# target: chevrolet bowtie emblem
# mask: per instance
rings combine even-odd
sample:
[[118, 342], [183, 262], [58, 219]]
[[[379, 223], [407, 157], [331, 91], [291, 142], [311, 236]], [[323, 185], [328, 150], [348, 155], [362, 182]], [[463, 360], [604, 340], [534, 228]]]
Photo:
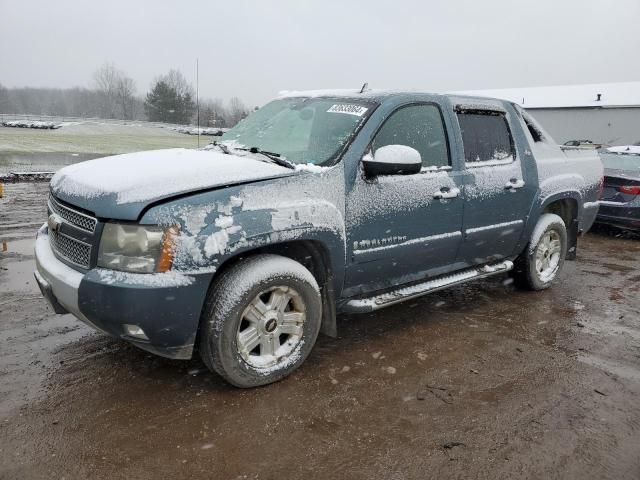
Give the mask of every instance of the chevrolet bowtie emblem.
[[57, 232], [61, 225], [63, 220], [60, 216], [54, 213], [48, 217], [48, 228], [53, 231]]

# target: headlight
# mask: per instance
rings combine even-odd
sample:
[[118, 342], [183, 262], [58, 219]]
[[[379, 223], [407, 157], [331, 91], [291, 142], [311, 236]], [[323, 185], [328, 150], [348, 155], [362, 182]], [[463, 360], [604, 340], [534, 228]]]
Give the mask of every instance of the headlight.
[[98, 266], [115, 270], [140, 273], [164, 272], [170, 270], [173, 262], [174, 247], [175, 239], [178, 234], [177, 227], [146, 226], [111, 223], [107, 223], [103, 229], [97, 262]]

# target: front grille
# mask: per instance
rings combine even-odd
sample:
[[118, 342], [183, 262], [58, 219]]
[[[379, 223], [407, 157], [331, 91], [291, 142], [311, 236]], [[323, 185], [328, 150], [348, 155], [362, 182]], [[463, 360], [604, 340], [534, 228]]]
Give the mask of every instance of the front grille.
[[91, 253], [91, 245], [85, 243], [59, 232], [49, 230], [49, 240], [53, 251], [66, 260], [80, 267], [88, 269], [90, 265]]
[[58, 203], [54, 197], [50, 194], [49, 201], [49, 207], [50, 211], [57, 214], [62, 218], [74, 226], [90, 233], [94, 233], [97, 223], [97, 219], [86, 214], [82, 213]]

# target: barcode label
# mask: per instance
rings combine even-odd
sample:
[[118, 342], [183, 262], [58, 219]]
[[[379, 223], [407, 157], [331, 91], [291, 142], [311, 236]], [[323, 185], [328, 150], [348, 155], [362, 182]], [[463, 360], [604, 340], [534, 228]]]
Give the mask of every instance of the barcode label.
[[340, 113], [358, 116], [362, 116], [369, 108], [358, 105], [350, 104], [335, 104], [326, 112], [331, 113]]

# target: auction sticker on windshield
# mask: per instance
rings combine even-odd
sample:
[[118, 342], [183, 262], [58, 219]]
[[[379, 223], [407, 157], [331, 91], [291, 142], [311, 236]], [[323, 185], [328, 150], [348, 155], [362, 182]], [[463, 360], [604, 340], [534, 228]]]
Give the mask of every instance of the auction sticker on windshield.
[[358, 116], [362, 116], [369, 108], [358, 105], [350, 104], [335, 104], [326, 112], [331, 113], [340, 113]]

